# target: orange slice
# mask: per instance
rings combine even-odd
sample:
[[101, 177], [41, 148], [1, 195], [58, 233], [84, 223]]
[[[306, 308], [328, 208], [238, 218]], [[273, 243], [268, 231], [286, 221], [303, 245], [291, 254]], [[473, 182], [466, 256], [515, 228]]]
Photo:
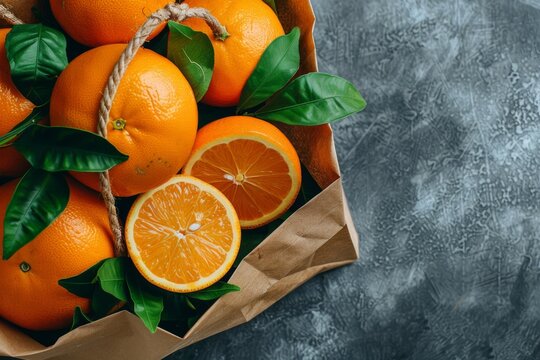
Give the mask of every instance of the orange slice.
[[212, 122], [204, 127], [198, 132], [192, 153], [183, 171], [184, 173], [201, 179], [213, 185], [226, 195], [233, 204], [239, 217], [242, 228], [256, 228], [271, 222], [283, 214], [294, 203], [301, 186], [301, 165], [297, 154], [293, 146], [284, 134], [272, 124], [255, 118], [243, 116], [234, 116]]
[[198, 179], [183, 175], [177, 175], [163, 185], [142, 195], [136, 200], [129, 213], [126, 225], [126, 241], [129, 254], [140, 273], [151, 283], [166, 290], [183, 293], [196, 291], [210, 286], [223, 277], [232, 266], [238, 253], [241, 239], [241, 231], [239, 221], [233, 206], [227, 198], [214, 187]]

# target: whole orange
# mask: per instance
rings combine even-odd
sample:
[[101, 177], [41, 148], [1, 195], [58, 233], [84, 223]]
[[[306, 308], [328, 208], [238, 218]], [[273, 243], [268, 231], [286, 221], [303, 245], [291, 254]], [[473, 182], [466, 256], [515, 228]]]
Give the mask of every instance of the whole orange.
[[[30, 114], [34, 105], [20, 93], [14, 84], [11, 78], [9, 62], [6, 55], [5, 44], [6, 37], [11, 29], [0, 29], [0, 112], [2, 119], [0, 122], [0, 136], [4, 135]], [[22, 175], [29, 165], [23, 157], [10, 146], [5, 148], [0, 148], [0, 177], [13, 177]]]
[[215, 37], [207, 24], [201, 19], [191, 18], [182, 23], [195, 30], [205, 32], [210, 38], [214, 47], [215, 57], [215, 63], [213, 76], [207, 94], [202, 101], [210, 105], [224, 107], [237, 105], [240, 99], [241, 93], [247, 81], [254, 70], [262, 55], [271, 42], [285, 33], [278, 18], [271, 8], [261, 0], [186, 0], [185, 3], [192, 7], [203, 7], [209, 10], [226, 28], [230, 36], [224, 40], [220, 40]]
[[[85, 0], [50, 0], [51, 9], [55, 17], [64, 30], [75, 40], [85, 45], [92, 47], [115, 43], [127, 43], [135, 34], [139, 28], [153, 12], [174, 1], [171, 0], [95, 0], [91, 1]], [[150, 39], [157, 35], [166, 24], [162, 24], [151, 34]]]
[[[79, 306], [85, 311], [89, 311], [89, 300], [77, 297], [58, 285], [58, 280], [78, 275], [101, 260], [113, 256], [112, 236], [109, 228], [107, 211], [99, 195], [77, 184], [74, 180], [68, 179], [70, 194], [68, 205], [61, 215], [35, 239], [23, 247], [8, 260], [0, 260], [0, 288], [2, 292], [0, 299], [0, 316], [24, 328], [35, 330], [50, 330], [64, 328], [70, 324], [75, 306]], [[18, 182], [12, 181], [0, 187], [0, 234], [3, 234], [4, 218], [8, 204]]]
[[[146, 192], [164, 183], [176, 174], [188, 159], [196, 135], [198, 120], [198, 113], [196, 101], [189, 83], [175, 65], [167, 59], [150, 50], [140, 49], [122, 79], [111, 110], [108, 125], [108, 140], [123, 153], [129, 156], [129, 160], [113, 168], [110, 172], [113, 193], [117, 196], [126, 197]], [[55, 126], [66, 126], [96, 132], [99, 104], [107, 80], [125, 45], [115, 44], [95, 48], [74, 59], [59, 77], [52, 94], [50, 110], [51, 124]], [[98, 175], [94, 173], [72, 173], [75, 178], [94, 189], [99, 190]]]

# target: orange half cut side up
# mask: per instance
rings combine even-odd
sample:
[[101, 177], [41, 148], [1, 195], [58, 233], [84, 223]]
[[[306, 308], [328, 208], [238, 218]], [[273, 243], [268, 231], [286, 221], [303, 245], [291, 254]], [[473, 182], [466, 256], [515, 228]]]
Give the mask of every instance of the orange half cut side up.
[[163, 185], [139, 197], [134, 204], [128, 216], [126, 227], [126, 241], [129, 254], [140, 273], [151, 283], [161, 288], [178, 293], [192, 292], [208, 287], [223, 277], [233, 265], [239, 250], [241, 238], [241, 232], [239, 220], [232, 204], [218, 189], [192, 176], [178, 175]]

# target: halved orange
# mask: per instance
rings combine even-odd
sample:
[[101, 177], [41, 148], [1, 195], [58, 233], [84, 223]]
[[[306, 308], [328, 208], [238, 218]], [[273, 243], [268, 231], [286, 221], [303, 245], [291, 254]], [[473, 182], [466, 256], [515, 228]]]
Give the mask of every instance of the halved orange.
[[183, 170], [185, 174], [204, 180], [219, 189], [233, 204], [239, 217], [242, 228], [254, 228], [262, 226], [278, 218], [294, 203], [301, 186], [301, 165], [296, 150], [284, 134], [272, 124], [252, 117], [242, 116], [234, 116], [221, 119], [211, 123], [199, 130], [191, 156]]
[[227, 198], [214, 187], [198, 179], [179, 174], [163, 185], [142, 195], [136, 200], [129, 213], [126, 225], [126, 241], [129, 254], [140, 273], [151, 283], [163, 289], [181, 293], [197, 291], [213, 284], [223, 277], [232, 266], [238, 253], [241, 239], [241, 231], [239, 221], [233, 206]]

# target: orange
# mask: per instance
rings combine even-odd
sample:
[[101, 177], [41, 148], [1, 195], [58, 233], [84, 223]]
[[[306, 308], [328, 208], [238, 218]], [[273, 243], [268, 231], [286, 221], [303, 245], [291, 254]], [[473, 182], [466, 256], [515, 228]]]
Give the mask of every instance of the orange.
[[241, 116], [233, 116], [210, 123], [201, 129], [197, 136], [192, 154], [184, 169], [184, 173], [201, 179], [213, 185], [223, 192], [234, 205], [243, 228], [254, 228], [267, 224], [280, 216], [294, 203], [301, 186], [301, 167], [299, 158], [293, 146], [284, 134], [272, 124], [251, 117]]
[[193, 177], [178, 175], [165, 184], [141, 196], [137, 199], [129, 213], [126, 225], [126, 241], [129, 254], [140, 273], [151, 283], [161, 288], [175, 292], [192, 292], [210, 286], [224, 276], [232, 266], [239, 250], [241, 235], [241, 231], [238, 218], [232, 205], [216, 188]]
[[[116, 196], [126, 197], [142, 193], [162, 184], [168, 180], [180, 170], [189, 156], [196, 135], [198, 120], [197, 104], [192, 90], [187, 80], [174, 64], [167, 59], [147, 49], [140, 49], [122, 80], [113, 104], [108, 125], [108, 139], [121, 152], [129, 156], [129, 160], [113, 168], [110, 173], [113, 192]], [[73, 60], [59, 77], [52, 94], [50, 112], [51, 124], [55, 126], [67, 126], [95, 132], [97, 128], [98, 111], [100, 99], [107, 80], [125, 45], [115, 44], [92, 49]], [[72, 173], [75, 178], [95, 190], [99, 190], [98, 174]]]
[[[0, 136], [4, 135], [14, 128], [17, 124], [24, 120], [31, 112], [34, 106], [31, 102], [24, 97], [18, 90], [11, 79], [10, 68], [5, 49], [5, 42], [6, 36], [11, 29], [0, 29], [0, 112], [2, 119], [0, 122]], [[29, 165], [23, 157], [12, 147], [0, 148], [0, 177], [13, 177], [22, 175], [27, 169]]]
[[[152, 13], [172, 2], [171, 0], [50, 0], [51, 9], [56, 19], [63, 29], [75, 40], [85, 45], [92, 47], [108, 44], [129, 42], [134, 35]], [[153, 38], [164, 28], [165, 24], [161, 24], [152, 34], [149, 39]]]
[[254, 70], [263, 53], [273, 40], [285, 33], [278, 18], [271, 8], [261, 0], [186, 0], [185, 3], [192, 7], [203, 7], [208, 9], [226, 28], [230, 36], [223, 41], [215, 38], [211, 30], [203, 20], [194, 18], [186, 20], [182, 23], [195, 30], [205, 32], [211, 39], [215, 53], [215, 66], [213, 76], [207, 93], [203, 100], [207, 104], [221, 107], [234, 106], [239, 103], [241, 93], [248, 79]]
[[[76, 276], [103, 259], [113, 257], [112, 237], [109, 227], [107, 210], [97, 194], [68, 179], [70, 194], [68, 205], [61, 215], [35, 239], [20, 249], [7, 261], [0, 260], [0, 288], [2, 292], [0, 299], [0, 316], [24, 328], [35, 330], [50, 330], [63, 328], [70, 325], [75, 306], [79, 306], [85, 311], [89, 311], [89, 300], [77, 297], [58, 285], [58, 280]], [[18, 181], [12, 181], [0, 187], [0, 235], [4, 232], [3, 226], [6, 209]]]

